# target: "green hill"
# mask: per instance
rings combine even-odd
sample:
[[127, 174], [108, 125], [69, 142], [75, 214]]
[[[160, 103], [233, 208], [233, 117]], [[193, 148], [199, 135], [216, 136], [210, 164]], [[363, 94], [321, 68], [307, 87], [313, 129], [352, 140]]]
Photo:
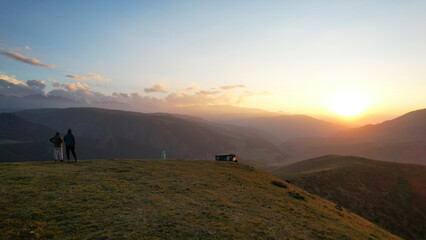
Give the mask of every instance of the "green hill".
[[318, 195], [351, 210], [363, 217], [399, 236], [409, 239], [423, 239], [426, 234], [426, 166], [411, 164], [406, 164], [378, 161], [356, 157], [335, 156], [331, 155], [302, 161], [273, 171], [279, 177], [290, 180], [296, 185], [311, 193]]
[[364, 219], [332, 203], [310, 194], [269, 174], [245, 165], [222, 162], [191, 160], [119, 160], [109, 159], [57, 164], [49, 162], [0, 163], [0, 220], [0, 239], [40, 238], [69, 239], [183, 239], [189, 238], [206, 239], [398, 239], [398, 238]]

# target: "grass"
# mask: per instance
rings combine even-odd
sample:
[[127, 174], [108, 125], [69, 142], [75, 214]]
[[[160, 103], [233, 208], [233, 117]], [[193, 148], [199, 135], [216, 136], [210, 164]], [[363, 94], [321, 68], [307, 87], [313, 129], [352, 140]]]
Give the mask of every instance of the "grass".
[[269, 174], [245, 165], [222, 162], [187, 160], [109, 160], [99, 160], [81, 161], [77, 163], [31, 162], [21, 163], [0, 163], [0, 239], [398, 239], [397, 237], [345, 209], [337, 210], [334, 204], [310, 194]]

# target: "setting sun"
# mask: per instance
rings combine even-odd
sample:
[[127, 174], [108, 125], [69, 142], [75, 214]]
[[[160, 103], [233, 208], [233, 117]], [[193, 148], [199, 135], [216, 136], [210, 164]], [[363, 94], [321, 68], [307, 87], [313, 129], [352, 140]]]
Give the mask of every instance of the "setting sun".
[[354, 92], [343, 92], [334, 96], [331, 101], [331, 109], [334, 113], [344, 117], [349, 118], [354, 117], [359, 115], [365, 111], [367, 106], [366, 99], [365, 97], [360, 94], [358, 94]]

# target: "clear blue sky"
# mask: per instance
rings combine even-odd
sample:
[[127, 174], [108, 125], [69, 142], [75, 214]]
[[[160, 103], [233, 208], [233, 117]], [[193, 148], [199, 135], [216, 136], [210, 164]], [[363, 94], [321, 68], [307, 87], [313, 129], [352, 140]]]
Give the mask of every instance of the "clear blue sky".
[[[426, 97], [426, 1], [6, 1], [2, 0], [0, 5], [2, 10], [0, 16], [0, 47], [3, 53], [11, 51], [29, 59], [34, 58], [53, 69], [17, 60], [8, 54], [0, 54], [0, 73], [23, 81], [35, 79], [46, 81], [46, 93], [53, 89], [53, 81], [62, 84], [86, 83], [86, 89], [108, 95], [113, 92], [136, 93], [161, 99], [176, 99], [177, 103], [187, 104], [191, 102], [176, 97], [207, 96], [206, 104], [229, 104], [287, 112], [313, 114], [327, 114], [330, 99], [342, 92], [353, 92], [365, 102], [370, 111], [386, 113], [399, 113], [425, 107]], [[100, 75], [103, 81], [88, 77], [87, 73]], [[71, 78], [65, 75], [86, 76], [86, 80]], [[195, 90], [185, 90], [190, 85], [199, 87]], [[220, 86], [245, 85], [227, 89]]]

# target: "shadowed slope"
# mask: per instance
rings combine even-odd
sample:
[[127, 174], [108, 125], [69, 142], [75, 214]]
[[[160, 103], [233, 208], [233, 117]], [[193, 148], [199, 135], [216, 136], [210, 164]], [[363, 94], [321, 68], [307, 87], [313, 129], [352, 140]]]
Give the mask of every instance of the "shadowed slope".
[[398, 235], [408, 239], [423, 239], [426, 234], [426, 166], [378, 161], [356, 157], [332, 156], [325, 156], [292, 164], [274, 171], [276, 175], [286, 179], [291, 179], [294, 184], [306, 190], [343, 206], [386, 229]]
[[367, 125], [362, 127], [356, 128], [336, 134], [336, 137], [343, 138], [349, 138], [354, 139], [358, 141], [379, 142], [396, 142], [419, 141], [426, 141], [426, 109], [419, 109], [421, 110], [412, 111], [392, 120], [386, 121], [382, 123], [373, 125]]
[[266, 132], [270, 135], [274, 137], [278, 144], [291, 138], [310, 137], [326, 137], [339, 131], [346, 130], [347, 128], [341, 125], [328, 122], [304, 115], [282, 115], [278, 116], [274, 116], [239, 119], [229, 119], [223, 121], [237, 125], [260, 129]]
[[77, 164], [58, 164], [42, 162], [22, 163], [2, 163], [0, 169], [0, 216], [3, 222], [0, 226], [0, 238], [14, 237], [29, 238], [33, 237], [62, 239], [67, 238], [86, 239], [90, 238], [115, 239], [131, 238], [198, 239], [399, 239], [375, 225], [344, 209], [336, 209], [334, 204], [312, 195], [280, 180], [274, 176], [245, 165], [222, 162], [187, 160], [98, 160], [96, 161], [83, 161]]
[[159, 157], [162, 151], [166, 151], [168, 156], [175, 158], [196, 159], [214, 159], [214, 155], [233, 153], [237, 154], [241, 160], [255, 160], [268, 164], [286, 159], [276, 145], [261, 137], [253, 130], [227, 125], [213, 124], [198, 118], [169, 114], [152, 114], [93, 108], [70, 108], [68, 109], [45, 109], [21, 111], [14, 114], [33, 122], [51, 127], [64, 133], [68, 128], [72, 128], [78, 142], [78, 150], [81, 159], [96, 158], [152, 158]]
[[0, 139], [9, 139], [22, 141], [35, 140], [41, 138], [47, 138], [54, 135], [54, 130], [42, 125], [31, 122], [12, 114], [6, 113], [0, 113]]
[[287, 155], [287, 162], [295, 162], [323, 155], [331, 155], [329, 154], [359, 156], [374, 159], [406, 163], [413, 163], [426, 165], [426, 108], [421, 110], [413, 111], [391, 120], [378, 124], [365, 126], [344, 131], [327, 138], [309, 138], [291, 139], [281, 145], [281, 150]]

